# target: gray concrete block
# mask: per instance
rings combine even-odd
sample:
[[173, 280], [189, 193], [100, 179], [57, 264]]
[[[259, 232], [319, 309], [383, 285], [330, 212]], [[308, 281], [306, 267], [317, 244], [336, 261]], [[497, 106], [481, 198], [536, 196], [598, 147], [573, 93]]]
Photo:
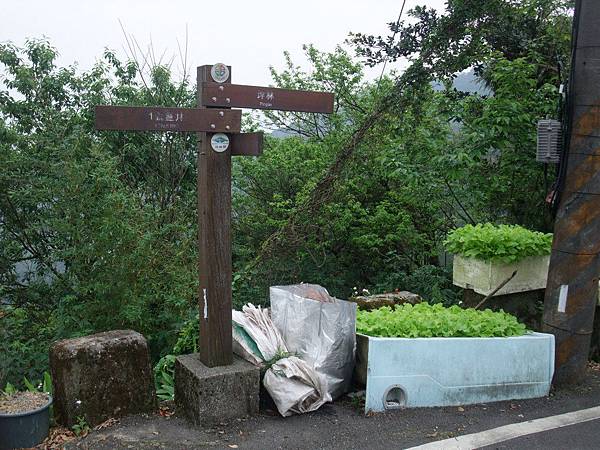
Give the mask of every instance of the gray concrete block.
[[76, 423], [78, 417], [83, 416], [89, 425], [94, 426], [110, 418], [143, 412], [149, 412], [156, 409], [155, 389], [148, 348], [145, 338], [139, 333], [129, 330], [115, 330], [79, 338], [57, 341], [50, 350], [50, 366], [54, 389], [54, 414], [58, 422], [68, 427]]
[[229, 419], [240, 418], [257, 413], [259, 408], [260, 373], [259, 368], [234, 355], [233, 365], [209, 368], [202, 364], [197, 353], [177, 357], [175, 365], [175, 402], [179, 410], [191, 422], [197, 425], [209, 424]]

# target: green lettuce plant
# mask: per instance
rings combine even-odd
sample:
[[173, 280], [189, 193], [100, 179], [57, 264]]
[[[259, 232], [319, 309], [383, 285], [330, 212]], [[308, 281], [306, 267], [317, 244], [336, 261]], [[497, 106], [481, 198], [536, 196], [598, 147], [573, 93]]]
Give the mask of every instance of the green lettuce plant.
[[501, 310], [496, 312], [487, 309], [482, 311], [471, 308], [463, 309], [458, 306], [445, 307], [440, 304], [421, 303], [416, 305], [406, 304], [394, 308], [384, 307], [370, 311], [358, 311], [356, 327], [358, 333], [376, 337], [402, 337], [406, 338], [427, 337], [503, 337], [523, 335], [526, 331], [525, 325], [519, 323], [515, 317]]
[[486, 222], [485, 224], [467, 225], [456, 229], [449, 233], [444, 243], [447, 250], [455, 254], [467, 257], [471, 257], [493, 262], [510, 263], [516, 262], [530, 256], [546, 255], [550, 253], [552, 242], [552, 234], [532, 231], [517, 225], [495, 225]]

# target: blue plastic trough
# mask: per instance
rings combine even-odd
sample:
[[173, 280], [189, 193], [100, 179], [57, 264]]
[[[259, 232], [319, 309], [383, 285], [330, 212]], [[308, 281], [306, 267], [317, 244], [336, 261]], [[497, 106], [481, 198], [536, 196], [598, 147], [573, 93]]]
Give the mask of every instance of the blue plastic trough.
[[357, 334], [357, 378], [366, 385], [366, 397], [365, 412], [410, 407], [450, 406], [546, 396], [549, 392], [554, 369], [554, 335], [540, 333], [531, 333], [523, 336], [502, 338], [375, 338]]

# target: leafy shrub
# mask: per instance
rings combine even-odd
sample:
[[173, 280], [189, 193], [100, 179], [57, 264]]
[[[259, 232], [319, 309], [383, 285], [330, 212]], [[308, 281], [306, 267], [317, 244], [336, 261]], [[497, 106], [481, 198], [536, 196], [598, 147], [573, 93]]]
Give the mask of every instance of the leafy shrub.
[[0, 308], [0, 387], [10, 382], [14, 384], [17, 389], [23, 389], [27, 387], [23, 381], [24, 379], [35, 380], [39, 379], [48, 366], [48, 348], [55, 337], [55, 331], [45, 312], [32, 309], [18, 308], [7, 305]]
[[455, 305], [448, 308], [440, 304], [421, 303], [416, 305], [406, 304], [393, 309], [389, 307], [384, 307], [371, 311], [357, 311], [357, 332], [363, 334], [376, 337], [497, 337], [516, 336], [523, 335], [526, 331], [525, 325], [519, 323], [515, 317], [503, 311], [494, 312], [488, 309], [481, 311], [473, 309], [463, 309]]
[[161, 400], [170, 400], [174, 398], [174, 367], [176, 356], [177, 355], [169, 354], [162, 357], [154, 367], [155, 384], [157, 397]]
[[494, 262], [510, 263], [518, 261], [530, 256], [546, 255], [551, 252], [552, 234], [532, 231], [517, 225], [494, 225], [486, 222], [486, 224], [468, 225], [454, 230], [450, 232], [445, 242], [446, 249], [453, 253], [468, 257], [472, 257]]
[[174, 397], [174, 368], [176, 356], [189, 353], [194, 353], [198, 351], [199, 321], [198, 313], [195, 316], [186, 321], [179, 333], [179, 337], [171, 353], [164, 356], [158, 361], [154, 368], [154, 372], [157, 397], [161, 400], [172, 400]]
[[446, 268], [432, 265], [425, 265], [413, 270], [410, 274], [400, 271], [383, 273], [377, 280], [371, 291], [374, 292], [392, 292], [396, 290], [406, 290], [418, 294], [423, 298], [427, 298], [430, 303], [441, 303], [446, 306], [450, 306], [457, 303], [462, 300], [462, 290], [452, 284], [452, 271]]

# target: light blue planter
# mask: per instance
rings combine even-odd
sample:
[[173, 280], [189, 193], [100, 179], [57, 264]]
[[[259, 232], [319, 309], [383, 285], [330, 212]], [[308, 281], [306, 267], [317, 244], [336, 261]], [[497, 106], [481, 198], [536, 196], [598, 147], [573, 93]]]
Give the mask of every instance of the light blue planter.
[[532, 333], [520, 337], [498, 338], [375, 338], [357, 334], [357, 378], [366, 383], [366, 397], [365, 412], [408, 407], [427, 407], [460, 405], [546, 396], [549, 392], [554, 369], [554, 336], [550, 334]]

